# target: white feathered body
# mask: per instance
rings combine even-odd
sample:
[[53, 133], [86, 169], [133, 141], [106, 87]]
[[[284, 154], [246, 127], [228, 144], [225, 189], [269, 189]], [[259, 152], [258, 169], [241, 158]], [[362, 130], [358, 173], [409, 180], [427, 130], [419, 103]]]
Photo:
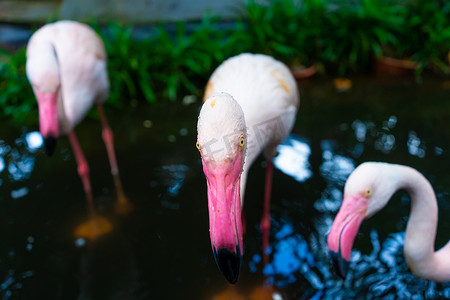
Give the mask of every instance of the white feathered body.
[[100, 38], [89, 26], [73, 21], [60, 21], [43, 26], [34, 33], [27, 46], [27, 62], [26, 67], [27, 75], [32, 85], [48, 91], [59, 89], [58, 110], [61, 132], [66, 133], [74, 128], [84, 117], [94, 103], [102, 103], [107, 99], [109, 92], [109, 84], [106, 66], [106, 53], [103, 43]]

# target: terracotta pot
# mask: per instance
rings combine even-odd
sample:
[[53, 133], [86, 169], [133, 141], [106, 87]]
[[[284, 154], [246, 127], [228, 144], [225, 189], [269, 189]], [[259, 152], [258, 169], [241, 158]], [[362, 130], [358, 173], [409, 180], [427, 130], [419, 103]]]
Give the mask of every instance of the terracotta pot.
[[374, 63], [374, 71], [379, 74], [403, 75], [412, 75], [419, 66], [418, 62], [405, 59], [399, 59], [388, 57], [384, 57], [380, 58], [377, 58]]
[[294, 66], [290, 67], [290, 69], [295, 79], [303, 79], [311, 77], [317, 73], [317, 69], [315, 65], [313, 65], [309, 67], [299, 66]]

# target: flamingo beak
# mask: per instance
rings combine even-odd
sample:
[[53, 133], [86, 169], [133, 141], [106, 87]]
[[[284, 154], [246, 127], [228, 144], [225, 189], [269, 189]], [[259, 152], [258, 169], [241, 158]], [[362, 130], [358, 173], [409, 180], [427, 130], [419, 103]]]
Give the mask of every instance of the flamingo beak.
[[57, 138], [56, 138], [52, 136], [48, 136], [47, 138], [44, 138], [44, 145], [46, 153], [48, 156], [52, 156], [56, 147], [57, 142]]
[[348, 272], [349, 265], [349, 261], [343, 258], [341, 253], [337, 253], [331, 250], [329, 252], [332, 262], [333, 268], [337, 274], [340, 278], [345, 279]]
[[219, 166], [213, 166], [203, 161], [203, 169], [207, 179], [210, 234], [211, 244], [215, 260], [220, 270], [228, 281], [233, 284], [237, 282], [241, 265], [243, 253], [243, 239], [241, 213], [240, 188], [240, 176], [242, 163], [242, 159], [237, 159], [232, 162], [227, 162]]
[[213, 252], [215, 260], [220, 270], [225, 277], [229, 282], [233, 284], [237, 282], [240, 270], [242, 259], [242, 255], [240, 252], [239, 246], [236, 247], [236, 249], [231, 251], [226, 248], [220, 248], [218, 251], [213, 245]]
[[367, 198], [358, 195], [353, 197], [344, 196], [343, 204], [338, 213], [334, 221], [330, 232], [327, 239], [329, 251], [335, 271], [342, 279], [345, 279], [349, 268], [349, 264], [354, 240], [358, 232], [360, 225], [365, 217], [368, 205]]
[[52, 92], [48, 93], [37, 91], [35, 91], [36, 96], [38, 103], [39, 110], [40, 132], [44, 139], [44, 144], [47, 155], [51, 156], [54, 152], [59, 134], [59, 130], [58, 109], [57, 104], [58, 92]]

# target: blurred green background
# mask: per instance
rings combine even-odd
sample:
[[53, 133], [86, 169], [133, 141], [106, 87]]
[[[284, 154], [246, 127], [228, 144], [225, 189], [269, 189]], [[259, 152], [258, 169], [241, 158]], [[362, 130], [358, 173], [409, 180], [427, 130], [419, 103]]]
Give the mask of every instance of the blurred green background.
[[[135, 0], [132, 5], [119, 0], [90, 4], [79, 1], [47, 1], [5, 1], [0, 4], [0, 26], [12, 25], [27, 29], [30, 33], [45, 23], [67, 17], [72, 17], [86, 22], [95, 28], [105, 43], [109, 59], [109, 73], [112, 89], [108, 103], [115, 107], [136, 107], [139, 101], [146, 101], [153, 104], [169, 101], [198, 101], [202, 94], [202, 88], [215, 67], [228, 57], [243, 52], [254, 52], [270, 54], [295, 69], [314, 66], [314, 71], [323, 76], [349, 76], [384, 69], [378, 65], [386, 58], [400, 59], [393, 64], [406, 64], [412, 76], [420, 77], [429, 73], [447, 76], [450, 72], [448, 60], [450, 47], [450, 1], [402, 0], [364, 0], [342, 1], [325, 0], [223, 1], [187, 1], [150, 2]], [[33, 125], [38, 121], [31, 112], [37, 108], [25, 75], [25, 46], [13, 47], [4, 41], [0, 46], [0, 117], [17, 124]]]

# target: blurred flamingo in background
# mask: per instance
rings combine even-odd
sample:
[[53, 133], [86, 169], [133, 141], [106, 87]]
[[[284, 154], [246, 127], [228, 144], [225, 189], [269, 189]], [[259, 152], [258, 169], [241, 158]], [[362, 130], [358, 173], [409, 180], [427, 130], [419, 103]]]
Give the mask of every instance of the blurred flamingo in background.
[[363, 219], [372, 216], [384, 207], [396, 191], [403, 188], [411, 195], [411, 213], [407, 224], [404, 247], [404, 254], [411, 271], [416, 275], [422, 278], [439, 282], [445, 282], [450, 281], [450, 242], [435, 253], [434, 247], [438, 217], [438, 209], [435, 194], [431, 185], [421, 173], [410, 167], [388, 163], [366, 162], [355, 169], [348, 179], [345, 186], [343, 203], [335, 219], [328, 237], [328, 245], [335, 269], [340, 276], [345, 278], [347, 272], [354, 240]]
[[229, 282], [235, 283], [238, 278], [243, 252], [243, 220], [241, 216], [246, 180], [250, 167], [259, 154], [263, 151], [267, 162], [263, 216], [261, 223], [263, 238], [263, 251], [265, 255], [268, 245], [270, 222], [270, 201], [273, 167], [272, 161], [275, 154], [277, 145], [283, 141], [294, 125], [299, 104], [299, 95], [296, 83], [288, 68], [283, 64], [269, 56], [254, 54], [241, 54], [225, 61], [213, 73], [207, 85], [204, 97], [204, 103], [199, 115], [197, 148], [199, 149], [202, 159], [203, 170], [207, 180], [207, 188], [211, 245], [217, 265]]
[[89, 166], [84, 156], [74, 131], [74, 127], [84, 118], [90, 108], [95, 104], [98, 109], [102, 126], [102, 136], [106, 146], [117, 194], [116, 210], [120, 212], [128, 212], [131, 208], [131, 204], [124, 195], [119, 175], [113, 143], [113, 134], [101, 104], [107, 99], [109, 92], [109, 84], [106, 66], [106, 55], [104, 46], [99, 36], [89, 26], [73, 21], [61, 21], [48, 24], [36, 31], [30, 39], [27, 48], [26, 73], [38, 102], [39, 114], [40, 132], [44, 139], [45, 148], [48, 155], [53, 153], [59, 136], [67, 134], [73, 149], [78, 167], [78, 173], [81, 178], [86, 195], [91, 216], [89, 221], [79, 226], [76, 231], [76, 235], [94, 238], [110, 230], [112, 225], [104, 218], [99, 216], [95, 210], [89, 176]]

